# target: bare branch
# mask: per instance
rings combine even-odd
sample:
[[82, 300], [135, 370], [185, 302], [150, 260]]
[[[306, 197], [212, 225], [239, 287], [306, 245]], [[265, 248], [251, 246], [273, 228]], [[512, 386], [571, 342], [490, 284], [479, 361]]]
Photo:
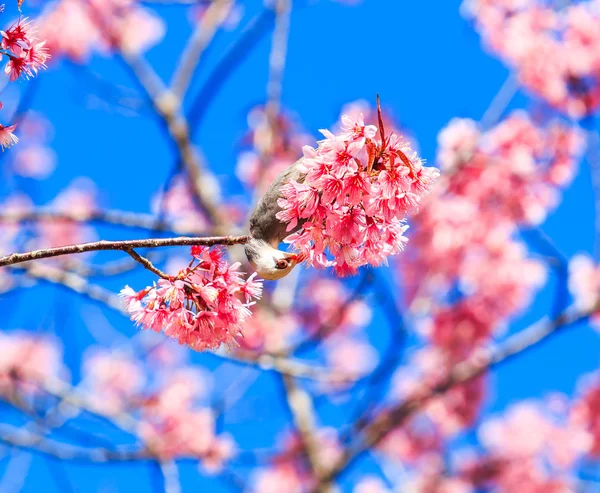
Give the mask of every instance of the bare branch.
[[134, 248], [155, 248], [173, 246], [191, 246], [198, 245], [205, 246], [245, 244], [248, 240], [248, 236], [218, 236], [214, 237], [185, 237], [111, 241], [103, 240], [99, 241], [44, 249], [21, 253], [14, 253], [8, 256], [0, 257], [0, 267], [36, 260], [66, 255], [83, 253], [93, 251], [123, 251], [128, 252]]
[[127, 249], [126, 252], [137, 262], [143, 266], [148, 270], [154, 273], [160, 277], [164, 279], [170, 279], [170, 276], [164, 272], [153, 265], [151, 261], [147, 258], [142, 256], [136, 252], [132, 249]]
[[164, 220], [151, 214], [147, 214], [116, 210], [94, 210], [86, 212], [59, 211], [44, 207], [40, 207], [31, 210], [15, 211], [0, 211], [0, 225], [4, 223], [38, 222], [47, 221], [70, 221], [80, 223], [96, 222], [131, 228], [145, 229], [155, 231], [167, 231], [179, 234], [199, 234], [204, 231]]
[[79, 461], [101, 463], [112, 461], [130, 461], [148, 459], [152, 457], [146, 449], [136, 449], [122, 448], [113, 450], [102, 448], [88, 448], [80, 447], [47, 439], [43, 435], [30, 432], [23, 428], [19, 428], [4, 424], [0, 424], [0, 442], [4, 444], [25, 450], [32, 451], [55, 458], [62, 460]]
[[316, 433], [316, 420], [314, 406], [311, 396], [296, 383], [293, 378], [288, 375], [282, 375], [282, 378], [286, 393], [286, 400], [289, 408], [302, 445], [311, 468], [316, 480], [319, 482], [327, 472], [324, 468], [319, 456], [319, 444]]
[[175, 97], [182, 101], [185, 95], [203, 53], [214, 37], [218, 29], [226, 19], [229, 14], [233, 4], [232, 0], [214, 0], [208, 7], [204, 13], [201, 20], [196, 27], [181, 57], [171, 83], [171, 90]]

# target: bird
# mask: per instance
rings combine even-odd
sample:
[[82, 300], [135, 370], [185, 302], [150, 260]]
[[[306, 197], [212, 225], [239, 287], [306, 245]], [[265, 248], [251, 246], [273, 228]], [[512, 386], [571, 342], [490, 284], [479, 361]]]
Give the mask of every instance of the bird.
[[285, 237], [302, 228], [302, 221], [290, 231], [286, 230], [287, 224], [280, 221], [275, 215], [282, 210], [278, 203], [278, 199], [281, 198], [281, 189], [289, 181], [304, 182], [306, 174], [300, 171], [301, 158], [280, 174], [270, 185], [256, 206], [249, 220], [249, 239], [245, 245], [245, 252], [248, 260], [259, 276], [266, 280], [278, 280], [289, 274], [296, 265], [305, 259], [300, 255], [278, 250], [279, 245]]

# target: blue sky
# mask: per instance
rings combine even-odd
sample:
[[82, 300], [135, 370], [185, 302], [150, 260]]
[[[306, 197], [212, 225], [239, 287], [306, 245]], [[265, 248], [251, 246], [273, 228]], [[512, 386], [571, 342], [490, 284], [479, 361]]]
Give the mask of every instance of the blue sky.
[[[343, 104], [359, 99], [373, 100], [378, 92], [385, 106], [416, 137], [423, 157], [434, 163], [437, 133], [454, 117], [480, 118], [508, 76], [508, 69], [482, 48], [479, 36], [460, 15], [458, 2], [423, 1], [419, 2], [365, 0], [360, 6], [348, 7], [329, 0], [298, 3], [292, 14], [288, 56], [283, 89], [283, 105], [298, 115], [306, 130], [315, 135], [318, 129], [333, 125]], [[52, 146], [58, 154], [58, 167], [50, 179], [42, 182], [18, 178], [7, 180], [0, 187], [0, 198], [16, 186], [27, 191], [40, 203], [48, 202], [77, 176], [89, 176], [99, 186], [104, 206], [148, 212], [151, 197], [169, 174], [175, 156], [159, 124], [147, 111], [136, 117], [92, 108], [85, 87], [90, 79], [85, 70], [64, 62], [41, 74], [32, 108], [46, 115], [55, 128]], [[220, 88], [193, 134], [219, 180], [224, 193], [249, 200], [233, 172], [240, 141], [246, 130], [247, 109], [265, 100], [270, 37], [267, 33]], [[520, 399], [541, 397], [552, 391], [573, 393], [578, 375], [598, 368], [598, 334], [588, 327], [579, 326], [558, 335], [538, 349], [493, 371], [486, 409], [493, 413]], [[7, 315], [0, 328], [53, 332], [64, 340], [66, 361], [77, 379], [80, 353], [93, 342], [82, 323], [81, 310], [98, 323], [104, 323], [89, 304], [49, 286], [27, 293], [0, 297], [0, 309]], [[103, 466], [64, 464], [33, 456], [22, 492], [61, 491], [94, 492], [155, 491], [156, 473], [150, 464]], [[565, 192], [560, 208], [551, 213], [543, 228], [566, 256], [594, 249], [594, 203], [588, 167], [584, 161], [574, 182]], [[278, 381], [267, 375], [255, 380], [227, 428], [236, 434], [241, 448], [273, 446], [275, 431], [287, 421]], [[165, 42], [149, 51], [148, 59], [167, 81], [191, 30], [185, 7], [155, 7], [169, 24]], [[239, 30], [219, 34], [202, 62], [191, 92], [194, 96], [229, 45], [239, 36]], [[135, 85], [116, 58], [95, 57], [87, 69], [103, 78], [136, 89]], [[198, 474], [193, 464], [181, 466], [183, 491], [230, 491], [227, 486]], [[542, 290], [530, 308], [510, 326], [512, 333], [548, 313], [550, 289]], [[144, 271], [132, 276], [112, 280], [106, 286], [117, 291], [123, 284], [142, 285], [152, 279]], [[136, 331], [127, 320], [109, 313], [106, 318], [120, 333], [131, 334]], [[520, 91], [509, 108], [537, 108], [541, 104]], [[373, 462], [369, 460], [345, 476], [344, 491], [364, 471], [373, 471]], [[244, 26], [260, 9], [262, 1], [248, 0], [240, 26]], [[324, 424], [336, 424], [341, 413], [325, 403], [321, 416]], [[385, 322], [378, 313], [368, 331], [377, 344], [385, 341], [377, 332]], [[6, 92], [4, 116], [10, 109], [10, 95], [27, 90], [26, 81]], [[122, 239], [135, 233], [108, 229], [101, 230], [107, 238]], [[214, 369], [217, 361], [209, 355], [193, 355], [193, 360]], [[227, 374], [230, 379], [241, 378], [241, 367], [232, 367]], [[262, 409], [259, 416], [244, 411], [244, 403]], [[0, 473], [9, 461], [0, 459]], [[0, 407], [0, 412], [9, 416], [8, 408]]]

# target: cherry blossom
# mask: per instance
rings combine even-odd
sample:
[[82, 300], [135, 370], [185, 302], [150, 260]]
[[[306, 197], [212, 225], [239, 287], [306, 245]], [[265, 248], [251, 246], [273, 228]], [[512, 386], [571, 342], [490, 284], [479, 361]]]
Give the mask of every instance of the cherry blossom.
[[[600, 269], [589, 256], [583, 255], [578, 255], [573, 257], [569, 265], [569, 289], [574, 299], [575, 306], [582, 311], [588, 311], [593, 310], [597, 307], [600, 294]], [[596, 328], [600, 325], [600, 318], [596, 312], [590, 319]]]
[[218, 248], [192, 247], [193, 260], [189, 267], [179, 272], [176, 276], [159, 280], [157, 285], [150, 286], [138, 292], [127, 286], [120, 292], [127, 310], [135, 323], [146, 329], [162, 332], [195, 350], [216, 349], [223, 344], [229, 347], [238, 346], [236, 338], [241, 332], [243, 322], [251, 315], [249, 308], [261, 295], [263, 285], [251, 275], [247, 280], [243, 280], [239, 262], [229, 265], [224, 258], [224, 252]]
[[580, 118], [595, 111], [600, 105], [600, 11], [596, 0], [568, 4], [559, 10], [550, 3], [542, 1], [510, 2], [495, 2], [487, 0], [468, 0], [464, 4], [466, 14], [475, 19], [477, 28], [488, 46], [515, 69], [521, 83], [552, 105], [564, 111], [571, 116]]
[[243, 137], [242, 144], [252, 144], [250, 149], [242, 151], [238, 157], [236, 169], [236, 174], [245, 185], [255, 187], [257, 192], [264, 192], [270, 183], [274, 181], [278, 175], [299, 159], [302, 155], [301, 148], [313, 140], [310, 136], [303, 133], [294, 116], [282, 110], [275, 118], [269, 117], [263, 107], [257, 106], [250, 111], [247, 118], [250, 131]]
[[56, 378], [64, 374], [65, 370], [62, 361], [61, 351], [55, 340], [49, 337], [41, 337], [25, 332], [0, 332], [0, 345], [2, 349], [0, 357], [0, 393], [6, 394], [17, 388], [23, 391], [32, 392], [40, 389], [35, 384], [42, 384], [49, 379]]
[[0, 125], [0, 146], [3, 150], [11, 147], [19, 141], [18, 137], [14, 134], [17, 124], [13, 125], [7, 126]]
[[48, 5], [40, 19], [40, 31], [47, 40], [51, 51], [57, 55], [65, 56], [79, 63], [87, 61], [93, 52], [106, 53], [116, 49], [135, 54], [145, 51], [161, 40], [165, 33], [164, 23], [162, 19], [132, 0], [93, 0], [88, 2], [81, 0], [59, 0]]
[[99, 396], [98, 405], [105, 407], [113, 412], [125, 409], [130, 405], [132, 400], [143, 387], [145, 380], [144, 370], [139, 363], [129, 356], [105, 350], [91, 352], [85, 359], [83, 364], [85, 380], [88, 384], [91, 394]]
[[2, 38], [1, 44], [5, 55], [10, 59], [5, 67], [5, 72], [9, 77], [12, 82], [23, 76], [27, 78], [36, 76], [40, 69], [45, 69], [47, 60], [50, 58], [45, 39], [39, 39], [36, 34], [37, 28], [32, 21], [25, 18], [19, 18], [17, 22], [12, 25], [5, 31], [0, 31]]
[[[282, 198], [278, 201], [282, 211], [276, 215], [283, 222], [288, 224], [288, 232], [299, 226], [299, 231], [292, 233], [285, 240], [307, 258], [307, 264], [318, 267], [333, 266], [337, 274], [342, 276], [356, 273], [361, 265], [377, 266], [385, 262], [387, 257], [401, 252], [407, 240], [404, 233], [408, 227], [405, 223], [406, 214], [416, 211], [421, 197], [430, 191], [433, 183], [439, 174], [435, 168], [425, 167], [406, 141], [394, 134], [386, 136], [382, 127], [377, 138], [377, 127], [364, 124], [362, 118], [355, 120], [343, 115], [342, 133], [336, 135], [326, 130], [321, 131], [325, 137], [316, 149], [306, 146], [300, 170], [307, 174], [302, 182], [292, 181], [282, 187]], [[327, 260], [326, 249], [333, 256], [333, 260]]]

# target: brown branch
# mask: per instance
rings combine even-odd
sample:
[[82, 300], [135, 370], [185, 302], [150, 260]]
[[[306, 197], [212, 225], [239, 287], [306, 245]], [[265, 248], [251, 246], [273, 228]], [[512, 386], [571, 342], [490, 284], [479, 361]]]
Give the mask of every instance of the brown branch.
[[203, 161], [191, 142], [188, 122], [181, 111], [181, 101], [165, 85], [151, 65], [142, 57], [128, 50], [121, 42], [120, 34], [114, 30], [109, 21], [105, 20], [104, 13], [92, 2], [88, 1], [87, 4], [99, 28], [103, 30], [109, 38], [112, 44], [118, 49], [122, 59], [141, 87], [158, 117], [162, 120], [166, 127], [170, 138], [175, 145], [179, 158], [190, 181], [194, 199], [199, 206], [206, 214], [213, 225], [226, 231], [229, 226], [228, 218], [219, 208], [213, 192], [214, 188], [214, 177], [206, 172]]
[[298, 432], [301, 444], [306, 454], [311, 469], [317, 482], [321, 482], [322, 479], [327, 472], [322, 463], [319, 454], [319, 443], [316, 433], [317, 428], [315, 411], [313, 401], [310, 395], [295, 382], [294, 378], [284, 374], [282, 378], [286, 394], [286, 401], [293, 419], [294, 425]]
[[102, 463], [112, 461], [130, 461], [150, 459], [154, 458], [146, 449], [120, 449], [88, 448], [80, 447], [47, 439], [41, 434], [31, 432], [23, 428], [19, 428], [4, 424], [0, 424], [0, 443], [25, 450], [39, 453], [62, 460]]
[[66, 255], [83, 253], [93, 251], [124, 251], [128, 253], [131, 249], [138, 248], [155, 248], [173, 246], [191, 246], [198, 245], [205, 246], [245, 244], [248, 240], [248, 236], [217, 236], [213, 237], [185, 237], [111, 241], [103, 240], [99, 241], [44, 249], [21, 253], [14, 253], [0, 258], [0, 267], [36, 260]]
[[161, 219], [151, 214], [138, 213], [116, 210], [94, 210], [86, 212], [80, 212], [60, 211], [45, 207], [40, 207], [34, 209], [19, 211], [0, 211], [0, 226], [4, 223], [39, 222], [48, 221], [70, 221], [80, 223], [96, 222], [131, 228], [145, 229], [155, 231], [167, 231], [179, 234], [196, 234], [203, 233], [203, 230], [184, 227], [176, 223]]
[[171, 279], [171, 277], [167, 274], [153, 265], [151, 261], [147, 258], [142, 256], [136, 252], [132, 249], [126, 249], [125, 251], [137, 262], [143, 266], [148, 270], [154, 273], [158, 276], [164, 279]]
[[498, 347], [479, 351], [470, 358], [457, 365], [442, 379], [434, 385], [421, 388], [403, 402], [393, 407], [383, 410], [369, 423], [359, 426], [355, 431], [360, 437], [346, 449], [342, 458], [324, 476], [315, 488], [314, 492], [325, 492], [330, 486], [332, 481], [364, 452], [380, 443], [393, 429], [404, 423], [407, 419], [420, 410], [429, 401], [456, 386], [467, 382], [483, 374], [490, 369], [534, 347], [562, 329], [576, 324], [586, 320], [600, 308], [600, 301], [592, 310], [585, 312], [575, 312], [567, 310], [554, 320], [543, 319], [511, 337]]

